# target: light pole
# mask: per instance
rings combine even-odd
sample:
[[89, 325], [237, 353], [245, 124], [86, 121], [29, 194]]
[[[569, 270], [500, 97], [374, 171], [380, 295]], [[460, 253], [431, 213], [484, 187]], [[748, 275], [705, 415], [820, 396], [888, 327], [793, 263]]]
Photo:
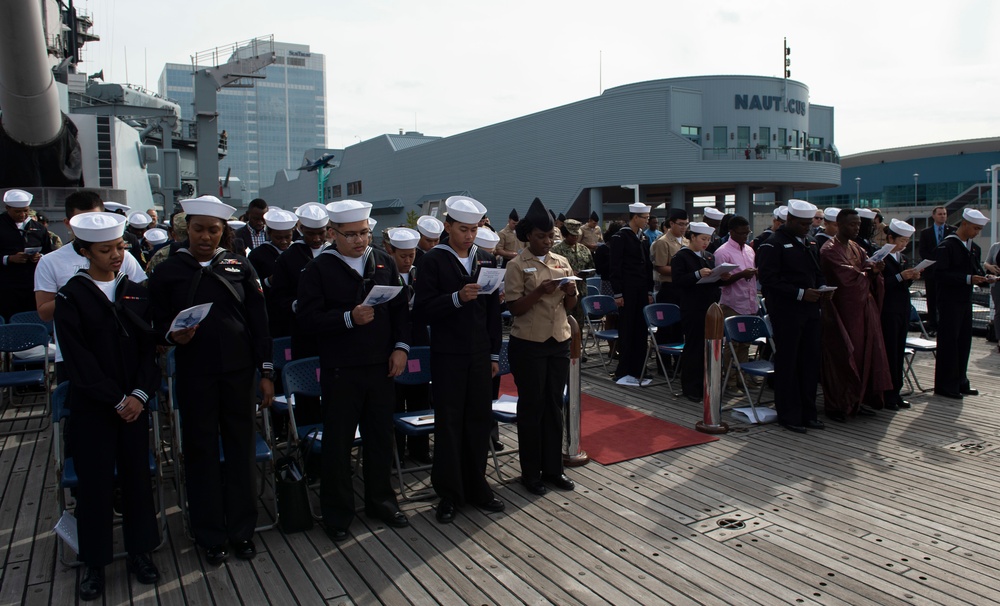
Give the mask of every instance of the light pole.
[[916, 208], [917, 204], [917, 193], [919, 173], [915, 173], [913, 174], [914, 184], [914, 205]]
[[860, 207], [860, 184], [861, 180], [860, 176], [855, 178], [856, 184], [856, 207]]

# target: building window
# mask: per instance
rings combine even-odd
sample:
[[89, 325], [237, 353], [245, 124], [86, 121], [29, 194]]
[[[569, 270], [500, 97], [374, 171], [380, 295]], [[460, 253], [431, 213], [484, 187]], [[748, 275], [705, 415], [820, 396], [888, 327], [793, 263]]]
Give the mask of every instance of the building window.
[[750, 126], [738, 126], [737, 129], [737, 147], [742, 150], [749, 148], [750, 144]]
[[713, 129], [714, 149], [719, 150], [726, 150], [728, 135], [728, 130], [726, 126], [715, 126]]
[[759, 127], [758, 145], [761, 147], [761, 151], [766, 154], [768, 150], [771, 136], [770, 131], [770, 127]]
[[334, 198], [338, 198], [342, 197], [342, 186], [339, 184], [337, 184], [332, 187], [332, 197]]
[[700, 145], [701, 139], [700, 127], [694, 126], [685, 126], [681, 125], [681, 135], [696, 143]]
[[362, 195], [362, 181], [355, 181], [347, 184], [347, 196]]
[[784, 150], [788, 148], [787, 133], [787, 128], [778, 128], [778, 141], [779, 148]]

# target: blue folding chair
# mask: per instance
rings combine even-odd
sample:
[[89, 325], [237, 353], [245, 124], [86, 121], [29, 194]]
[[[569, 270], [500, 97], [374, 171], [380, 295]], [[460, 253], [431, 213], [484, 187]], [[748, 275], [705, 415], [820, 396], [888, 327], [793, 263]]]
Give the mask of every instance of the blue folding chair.
[[[299, 428], [294, 412], [296, 396], [302, 396], [320, 398], [322, 394], [320, 379], [320, 362], [319, 357], [310, 357], [290, 362], [283, 367], [282, 380], [286, 401], [282, 406], [289, 415], [289, 444], [296, 446], [310, 434], [322, 430], [322, 424], [308, 424]], [[310, 449], [310, 455], [321, 456], [321, 440], [313, 439]]]
[[915, 307], [911, 303], [910, 310], [910, 322], [919, 325], [923, 337], [911, 337], [907, 336], [905, 344], [904, 355], [905, 361], [904, 376], [909, 388], [908, 393], [913, 393], [915, 388], [922, 392], [930, 391], [931, 387], [926, 389], [921, 386], [912, 366], [917, 354], [922, 353], [929, 353], [936, 358], [937, 345], [936, 340], [930, 338], [922, 321]]
[[[69, 511], [66, 495], [66, 491], [74, 489], [79, 485], [79, 479], [76, 472], [73, 457], [66, 456], [63, 438], [62, 421], [70, 415], [70, 409], [65, 406], [70, 382], [63, 382], [52, 392], [52, 423], [52, 448], [58, 485], [57, 494], [57, 501], [60, 513]], [[158, 450], [153, 449], [149, 450], [149, 468], [157, 493], [157, 498], [161, 541], [157, 548], [162, 547], [166, 540], [167, 523], [163, 487], [162, 467]], [[160, 444], [160, 424], [158, 414], [158, 401], [155, 397], [146, 402], [149, 410], [154, 444]], [[59, 557], [63, 564], [73, 567], [83, 564], [67, 557], [64, 541], [59, 540], [58, 547]], [[128, 552], [122, 551], [113, 555], [117, 559], [125, 557]]]
[[600, 295], [600, 291], [599, 287], [591, 285], [592, 284], [587, 284], [587, 296], [596, 296]]
[[[510, 374], [509, 351], [509, 340], [504, 340], [499, 354], [498, 377], [505, 375]], [[517, 413], [498, 410], [494, 407], [492, 414], [495, 421], [504, 424], [517, 424]], [[498, 480], [501, 482], [505, 482], [500, 469], [498, 455], [491, 439], [489, 439], [489, 446]], [[504, 450], [500, 455], [513, 455], [519, 453], [519, 449]]]
[[[595, 322], [603, 323], [607, 315], [617, 314], [617, 307], [613, 297], [607, 295], [585, 296], [582, 301], [588, 329], [588, 336], [593, 338], [602, 364], [607, 372], [611, 374], [608, 365], [615, 349], [610, 343], [619, 340], [619, 331], [615, 329], [598, 330], [595, 326]], [[600, 347], [600, 340], [609, 342], [609, 350], [608, 359], [606, 360]]]
[[[44, 391], [44, 411], [0, 420], [0, 422], [23, 421], [35, 419], [48, 418], [51, 404], [50, 389], [49, 358], [48, 345], [51, 337], [43, 324], [0, 324], [0, 354], [3, 354], [3, 368], [4, 372], [0, 372], [0, 390], [6, 389], [12, 407], [15, 387], [42, 387]], [[10, 359], [14, 353], [27, 351], [38, 347], [42, 349], [42, 367], [37, 369], [13, 370]], [[31, 433], [36, 433], [45, 429], [47, 425], [43, 424], [37, 428], [27, 429], [11, 429], [0, 433], [0, 435], [9, 435]], [[0, 405], [0, 411], [5, 408]]]
[[[750, 403], [752, 411], [756, 417], [756, 406], [762, 403], [763, 392], [766, 385], [766, 378], [774, 374], [774, 364], [769, 360], [758, 359], [740, 363], [737, 358], [735, 344], [740, 343], [753, 344], [763, 337], [773, 350], [773, 337], [769, 323], [766, 319], [755, 315], [739, 315], [726, 318], [724, 322], [724, 330], [730, 351], [730, 364], [726, 371], [723, 385], [727, 384], [730, 372], [734, 366], [738, 373], [744, 392]], [[751, 395], [746, 379], [746, 375], [760, 377], [762, 380], [756, 403]]]
[[[429, 346], [412, 346], [409, 351], [407, 364], [403, 374], [396, 378], [396, 382], [405, 385], [419, 385], [431, 383], [430, 350]], [[435, 431], [434, 412], [431, 408], [427, 410], [397, 413], [393, 414], [393, 424], [396, 431], [410, 437], [429, 437]], [[432, 469], [432, 464], [419, 465], [403, 468], [395, 439], [393, 441], [393, 451], [401, 497], [406, 501], [425, 499], [432, 495], [431, 491], [425, 491], [408, 495], [402, 473], [417, 473]]]
[[[678, 305], [666, 303], [656, 303], [645, 306], [643, 312], [648, 334], [648, 343], [646, 355], [639, 381], [641, 386], [647, 370], [647, 365], [650, 354], [654, 352], [660, 368], [664, 370], [665, 376], [668, 383], [668, 388], [672, 391], [672, 379], [676, 377], [680, 365], [679, 361], [683, 353], [684, 342], [674, 343], [658, 344], [656, 340], [656, 333], [661, 329], [665, 329], [676, 324], [681, 321], [680, 311]], [[667, 374], [667, 367], [664, 362], [663, 355], [671, 356], [676, 362], [672, 375]]]

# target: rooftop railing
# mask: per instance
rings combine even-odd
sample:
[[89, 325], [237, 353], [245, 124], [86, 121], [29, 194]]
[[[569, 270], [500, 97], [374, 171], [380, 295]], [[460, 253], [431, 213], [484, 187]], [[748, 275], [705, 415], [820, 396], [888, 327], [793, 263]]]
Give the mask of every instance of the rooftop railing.
[[761, 147], [753, 148], [740, 147], [718, 148], [702, 148], [702, 160], [783, 161], [808, 161], [840, 164], [840, 156], [833, 150], [814, 149], [806, 147]]

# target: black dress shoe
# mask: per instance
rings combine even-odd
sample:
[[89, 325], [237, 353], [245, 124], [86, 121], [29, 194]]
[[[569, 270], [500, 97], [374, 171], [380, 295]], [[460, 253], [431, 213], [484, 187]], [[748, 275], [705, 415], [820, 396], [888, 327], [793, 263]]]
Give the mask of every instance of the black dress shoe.
[[542, 479], [560, 490], [567, 491], [571, 491], [575, 489], [575, 482], [569, 478], [564, 474], [543, 474]]
[[401, 511], [397, 510], [393, 512], [379, 516], [379, 519], [390, 527], [399, 528], [404, 528], [410, 525], [409, 521], [405, 514]]
[[527, 490], [533, 494], [540, 496], [545, 495], [548, 491], [547, 487], [544, 484], [541, 479], [529, 479], [522, 476], [521, 481]]
[[90, 601], [98, 599], [103, 595], [104, 587], [104, 568], [95, 566], [87, 566], [83, 573], [83, 575], [79, 585], [80, 599], [84, 601]]
[[256, 549], [252, 540], [231, 540], [230, 544], [236, 557], [245, 560], [250, 560], [254, 558], [256, 554]]
[[897, 406], [901, 409], [907, 409], [911, 408], [911, 403], [905, 400], [901, 400], [897, 402]]
[[871, 408], [867, 406], [862, 405], [858, 411], [858, 415], [861, 416], [873, 417], [877, 415], [876, 411]]
[[825, 429], [826, 425], [822, 421], [817, 419], [818, 420], [809, 420], [805, 422], [805, 427], [809, 429], [813, 429], [820, 430]]
[[900, 409], [897, 403], [885, 403], [884, 405], [884, 409], [886, 410], [893, 411], [897, 411]]
[[435, 516], [438, 522], [443, 524], [447, 523], [451, 523], [454, 521], [456, 508], [453, 502], [447, 499], [442, 499], [438, 504]]
[[329, 525], [324, 525], [324, 530], [326, 534], [332, 541], [339, 542], [347, 539], [349, 535], [346, 529], [339, 528]]
[[228, 551], [223, 543], [221, 544], [210, 547], [206, 550], [206, 558], [208, 562], [213, 565], [221, 565], [228, 557]]
[[154, 584], [160, 579], [160, 575], [149, 554], [139, 554], [135, 555], [129, 554], [127, 557], [126, 564], [128, 572], [134, 574], [138, 582], [145, 584]]
[[976, 389], [969, 387], [970, 388], [961, 389], [959, 393], [965, 396], [978, 396], [980, 392]]
[[494, 495], [489, 500], [479, 503], [477, 507], [490, 512], [502, 512], [505, 508], [505, 503]]
[[933, 394], [947, 398], [960, 400], [963, 399], [963, 394], [956, 392], [951, 392], [940, 390], [935, 389]]
[[827, 418], [834, 421], [843, 423], [847, 421], [846, 415], [842, 412], [826, 412], [825, 414]]
[[786, 424], [788, 423], [781, 423], [781, 426], [793, 432], [803, 434], [807, 433], [807, 429], [805, 426]]

